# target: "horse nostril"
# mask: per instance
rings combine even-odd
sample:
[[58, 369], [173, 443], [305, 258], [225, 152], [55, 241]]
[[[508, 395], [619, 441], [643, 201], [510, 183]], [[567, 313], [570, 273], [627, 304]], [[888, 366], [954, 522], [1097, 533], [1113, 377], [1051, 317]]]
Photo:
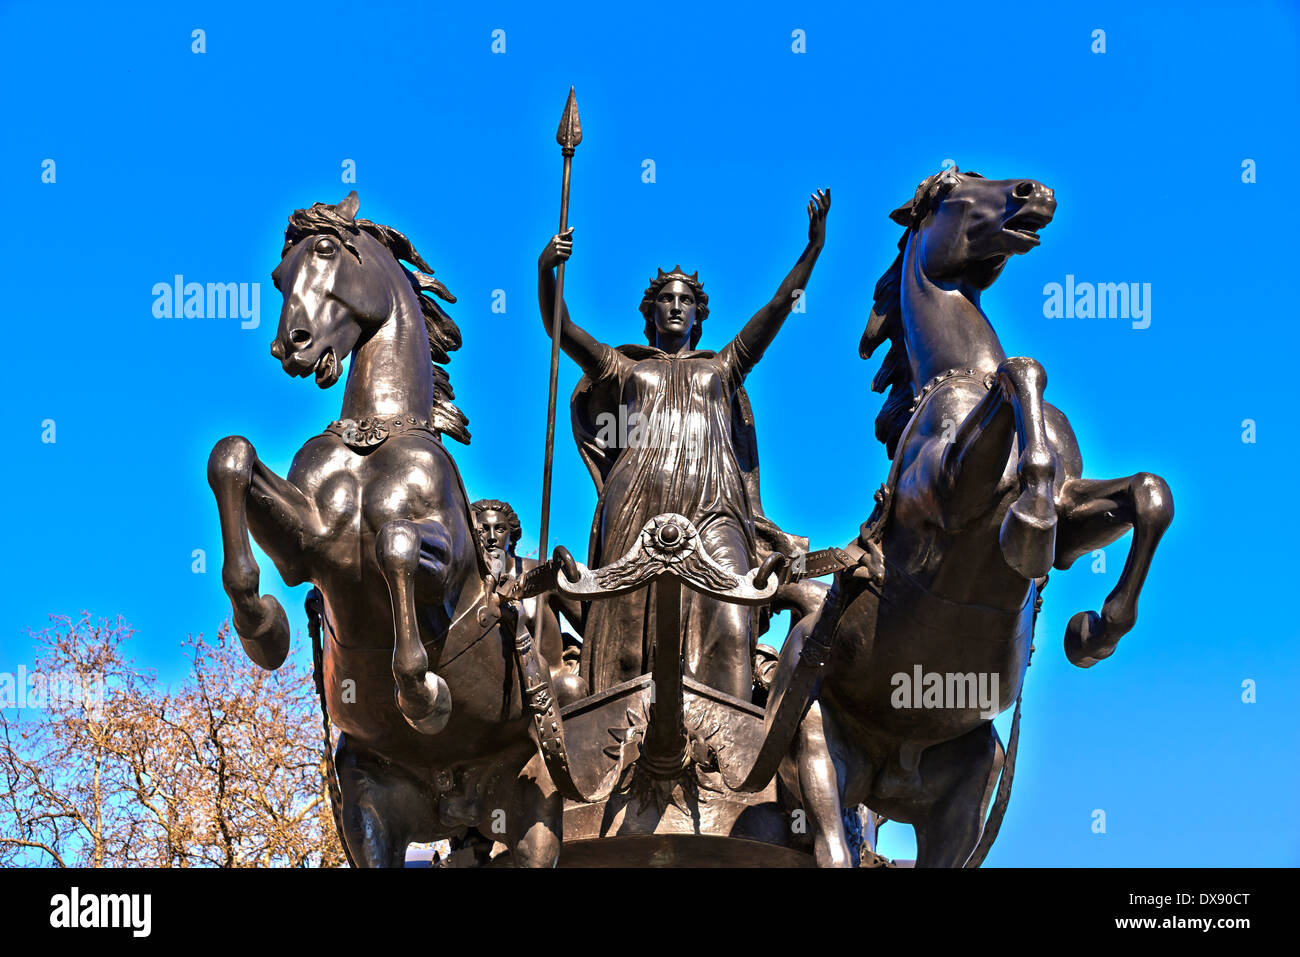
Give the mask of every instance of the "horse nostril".
[[308, 344], [311, 340], [311, 336], [305, 329], [295, 329], [290, 332], [289, 338], [293, 345], [300, 348]]
[[1013, 190], [1013, 195], [1019, 199], [1027, 199], [1034, 194], [1035, 184], [1031, 181], [1021, 181]]

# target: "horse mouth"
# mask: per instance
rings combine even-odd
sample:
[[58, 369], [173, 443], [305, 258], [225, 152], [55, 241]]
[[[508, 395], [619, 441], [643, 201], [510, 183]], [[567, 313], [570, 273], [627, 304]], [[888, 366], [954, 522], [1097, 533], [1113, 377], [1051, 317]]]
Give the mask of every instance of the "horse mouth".
[[315, 380], [318, 387], [325, 389], [330, 387], [338, 380], [341, 370], [340, 364], [332, 347], [326, 349], [317, 362], [315, 368]]
[[1027, 242], [1033, 247], [1040, 243], [1039, 231], [1053, 220], [1051, 215], [1028, 209], [1022, 209], [1004, 223], [1003, 230]]

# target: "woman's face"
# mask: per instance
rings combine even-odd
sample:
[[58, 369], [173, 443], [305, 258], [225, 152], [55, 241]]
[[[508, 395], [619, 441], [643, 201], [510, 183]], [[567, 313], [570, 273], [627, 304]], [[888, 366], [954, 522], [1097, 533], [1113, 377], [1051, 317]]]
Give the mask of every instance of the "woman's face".
[[688, 339], [696, 321], [696, 299], [689, 285], [679, 280], [673, 280], [661, 288], [654, 304], [653, 318], [656, 331], [659, 339]]

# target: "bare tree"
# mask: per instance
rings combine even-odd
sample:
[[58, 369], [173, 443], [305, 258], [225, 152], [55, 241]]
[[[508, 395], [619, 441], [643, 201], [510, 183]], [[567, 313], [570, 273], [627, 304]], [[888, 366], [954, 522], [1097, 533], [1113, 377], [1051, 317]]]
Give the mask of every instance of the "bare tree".
[[[277, 672], [265, 672], [248, 660], [223, 623], [213, 643], [200, 636], [182, 643], [190, 665], [188, 677], [175, 690], [164, 689], [152, 671], [139, 669], [126, 653], [133, 631], [121, 621], [95, 623], [86, 614], [78, 620], [62, 618], [35, 637], [39, 651], [31, 673], [47, 678], [41, 708], [15, 712], [0, 706], [0, 864], [39, 864], [63, 866], [340, 866], [345, 862], [334, 828], [326, 785], [322, 728], [311, 670], [294, 654]], [[62, 676], [60, 695], [50, 694], [51, 676]]]

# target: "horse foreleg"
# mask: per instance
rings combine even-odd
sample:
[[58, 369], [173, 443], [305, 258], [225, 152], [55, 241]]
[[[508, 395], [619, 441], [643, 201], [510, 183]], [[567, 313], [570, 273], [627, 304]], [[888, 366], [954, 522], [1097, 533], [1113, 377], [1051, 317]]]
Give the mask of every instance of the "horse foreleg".
[[1020, 455], [1017, 470], [1021, 492], [1004, 517], [999, 534], [999, 541], [1004, 559], [1012, 569], [1026, 579], [1038, 579], [1048, 574], [1055, 556], [1057, 513], [1054, 492], [1056, 460], [1047, 439], [1043, 400], [1047, 378], [1042, 366], [1032, 358], [1015, 357], [1005, 359], [998, 367], [998, 381], [1012, 397]]
[[[944, 525], [950, 529], [960, 529], [973, 519], [987, 511], [1003, 478], [1016, 436], [1014, 402], [1006, 390], [993, 388], [975, 405], [958, 426], [952, 442], [943, 448], [935, 505], [942, 505]], [[943, 426], [950, 427], [946, 419]]]
[[246, 652], [252, 660], [265, 669], [274, 670], [283, 663], [290, 647], [290, 632], [286, 614], [274, 596], [259, 596], [260, 569], [252, 554], [248, 518], [249, 492], [255, 470], [260, 466], [253, 446], [244, 437], [232, 436], [218, 441], [211, 454], [208, 465], [208, 479], [217, 501], [224, 553], [222, 573], [223, 586], [231, 600], [233, 625]]
[[1089, 667], [1112, 654], [1119, 640], [1136, 624], [1138, 599], [1158, 544], [1172, 520], [1174, 510], [1171, 492], [1162, 478], [1150, 473], [1140, 473], [1126, 478], [1105, 480], [1072, 479], [1064, 483], [1061, 494], [1062, 535], [1055, 566], [1066, 569], [1079, 557], [1114, 542], [1132, 527], [1134, 536], [1119, 581], [1104, 602], [1100, 614], [1093, 611], [1076, 613], [1067, 625], [1064, 645], [1068, 659], [1078, 667]]
[[1042, 578], [1050, 570], [1054, 556], [1057, 518], [1054, 496], [1056, 461], [1047, 439], [1043, 398], [1047, 374], [1033, 358], [1013, 357], [1003, 360], [995, 374], [994, 387], [964, 419], [943, 455], [940, 471], [948, 524], [957, 528], [987, 508], [1002, 477], [1014, 437], [1020, 450], [1016, 469], [1021, 492], [1002, 521], [998, 539], [1007, 566], [1026, 579]]
[[541, 753], [536, 753], [521, 772], [514, 786], [513, 807], [507, 823], [507, 831], [513, 865], [519, 867], [555, 868], [559, 858], [562, 836], [563, 799], [549, 777]]
[[250, 532], [272, 560], [285, 583], [292, 587], [308, 581], [310, 577], [308, 558], [310, 545], [321, 537], [314, 506], [298, 487], [269, 469], [259, 460], [255, 459], [246, 500], [247, 517]]
[[416, 595], [417, 575], [424, 579], [429, 591], [440, 598], [453, 550], [447, 532], [440, 523], [397, 520], [385, 523], [376, 539], [377, 562], [389, 588], [395, 631], [393, 670], [396, 683], [398, 708], [411, 726], [422, 733], [436, 734], [444, 728], [451, 716], [452, 702], [450, 691], [444, 679], [429, 671], [428, 657], [420, 635]]

